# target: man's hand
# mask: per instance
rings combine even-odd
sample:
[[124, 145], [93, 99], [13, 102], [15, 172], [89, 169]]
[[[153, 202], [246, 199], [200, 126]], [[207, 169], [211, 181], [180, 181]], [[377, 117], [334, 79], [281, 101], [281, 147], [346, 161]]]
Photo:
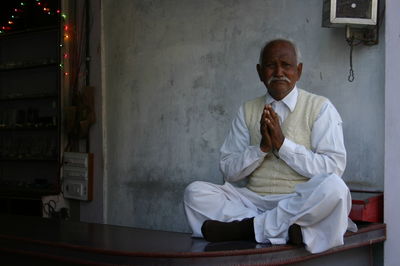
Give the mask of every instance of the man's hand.
[[263, 116], [268, 129], [268, 132], [272, 146], [272, 148], [278, 151], [282, 145], [285, 139], [280, 126], [279, 119], [278, 115], [276, 113], [273, 109], [271, 105], [268, 105], [264, 107]]
[[271, 138], [269, 134], [269, 131], [267, 121], [267, 105], [265, 105], [262, 115], [261, 114], [260, 127], [261, 138], [260, 149], [264, 152], [268, 152], [272, 151], [273, 148]]
[[265, 106], [261, 117], [260, 124], [260, 132], [262, 137], [260, 145], [260, 149], [264, 152], [266, 153], [272, 151], [273, 148], [269, 132], [267, 121], [267, 106]]

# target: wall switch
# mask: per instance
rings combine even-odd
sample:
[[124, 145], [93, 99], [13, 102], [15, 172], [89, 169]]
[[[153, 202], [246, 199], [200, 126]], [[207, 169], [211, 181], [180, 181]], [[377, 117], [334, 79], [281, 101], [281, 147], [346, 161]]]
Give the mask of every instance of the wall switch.
[[86, 188], [86, 184], [85, 182], [73, 181], [65, 181], [64, 191], [64, 195], [67, 194], [69, 198], [81, 199], [85, 197], [84, 188]]
[[63, 167], [63, 181], [62, 186], [65, 199], [66, 198], [88, 201], [92, 200], [93, 182], [93, 154], [89, 153], [65, 152], [64, 154]]

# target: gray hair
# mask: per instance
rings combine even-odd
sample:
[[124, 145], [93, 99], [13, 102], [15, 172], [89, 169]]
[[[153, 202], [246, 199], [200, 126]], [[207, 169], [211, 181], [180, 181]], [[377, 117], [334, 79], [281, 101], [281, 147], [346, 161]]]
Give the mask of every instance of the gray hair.
[[283, 38], [278, 38], [276, 39], [271, 40], [267, 42], [266, 42], [262, 49], [261, 49], [259, 57], [259, 64], [262, 65], [262, 61], [265, 50], [265, 48], [271, 44], [271, 43], [279, 41], [286, 42], [290, 44], [291, 44], [295, 51], [297, 64], [301, 63], [301, 53], [297, 46], [292, 40]]

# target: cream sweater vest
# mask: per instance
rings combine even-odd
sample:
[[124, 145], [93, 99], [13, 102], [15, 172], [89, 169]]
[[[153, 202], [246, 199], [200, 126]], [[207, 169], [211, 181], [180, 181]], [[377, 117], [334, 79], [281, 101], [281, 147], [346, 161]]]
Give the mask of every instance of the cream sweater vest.
[[[293, 193], [296, 184], [303, 183], [309, 179], [297, 173], [282, 160], [277, 158], [270, 152], [265, 158], [263, 162], [249, 177], [249, 181], [247, 187], [251, 190], [261, 195], [274, 194]], [[296, 143], [305, 146], [307, 149], [311, 149], [311, 133], [314, 122], [319, 114], [323, 104], [328, 99], [299, 89], [298, 99], [294, 111], [289, 114], [281, 126], [284, 136]], [[253, 100], [246, 102], [244, 106], [246, 124], [249, 130], [250, 136], [250, 145], [256, 146], [260, 144], [261, 139], [260, 128], [260, 119], [265, 103], [266, 96], [264, 95]]]

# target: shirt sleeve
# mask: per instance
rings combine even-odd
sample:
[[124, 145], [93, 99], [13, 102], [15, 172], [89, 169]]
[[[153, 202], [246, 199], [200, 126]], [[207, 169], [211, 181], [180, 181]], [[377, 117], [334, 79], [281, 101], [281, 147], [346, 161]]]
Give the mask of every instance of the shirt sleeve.
[[259, 146], [250, 146], [250, 135], [244, 119], [244, 109], [242, 105], [234, 119], [230, 130], [220, 150], [220, 168], [226, 181], [234, 182], [243, 179], [249, 175], [262, 163], [264, 158], [267, 153], [262, 152]]
[[328, 100], [323, 106], [315, 122], [314, 123], [311, 135], [311, 141], [312, 151], [303, 146], [295, 143], [289, 139], [285, 138], [284, 142], [279, 151], [279, 157], [283, 160], [293, 169], [300, 174], [310, 178], [317, 175], [324, 174], [329, 174], [333, 173], [341, 177], [346, 167], [346, 152], [343, 137], [342, 120], [339, 114], [333, 105]]

